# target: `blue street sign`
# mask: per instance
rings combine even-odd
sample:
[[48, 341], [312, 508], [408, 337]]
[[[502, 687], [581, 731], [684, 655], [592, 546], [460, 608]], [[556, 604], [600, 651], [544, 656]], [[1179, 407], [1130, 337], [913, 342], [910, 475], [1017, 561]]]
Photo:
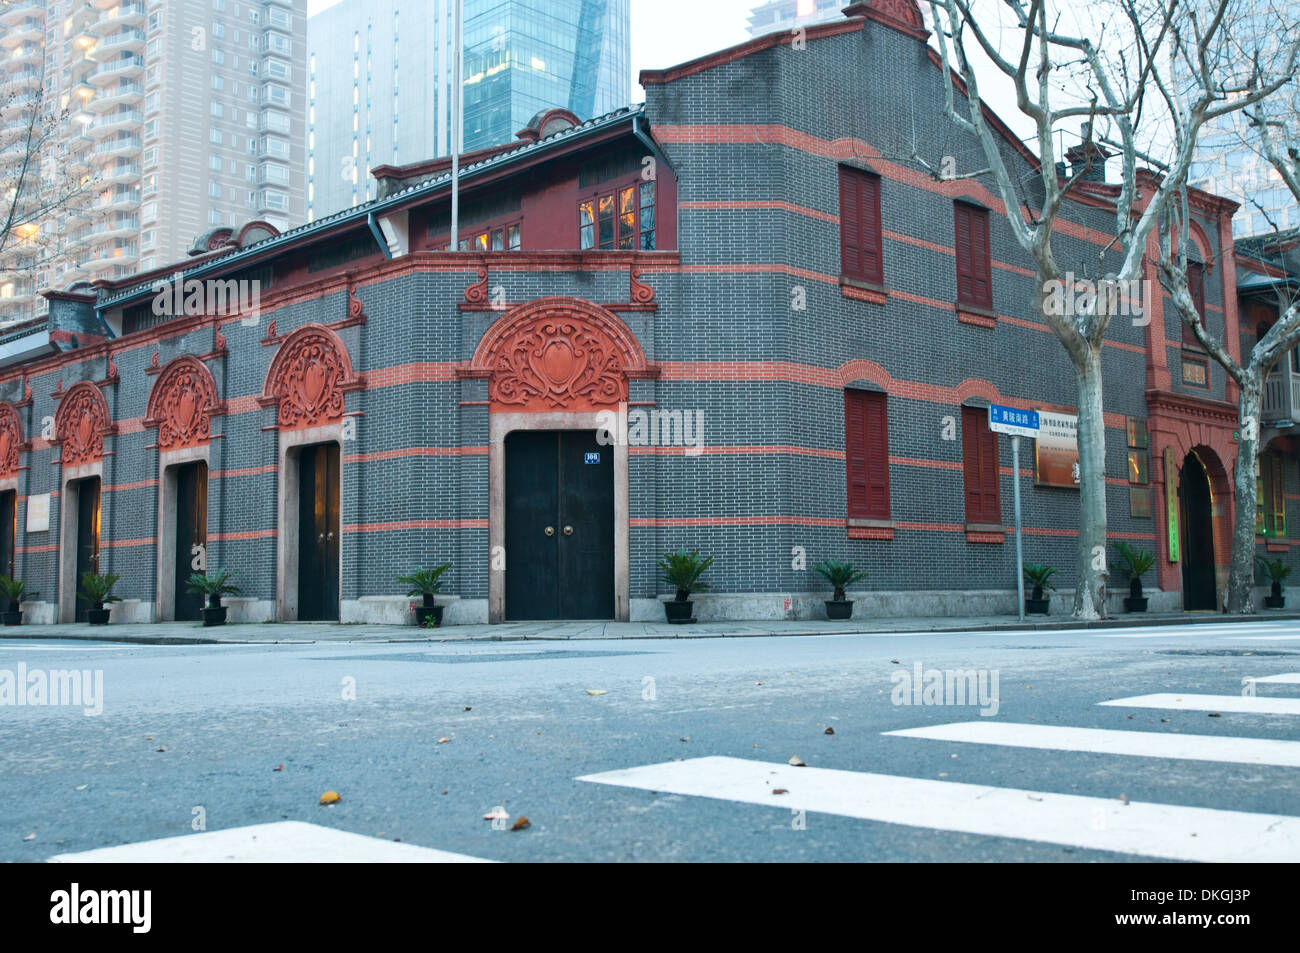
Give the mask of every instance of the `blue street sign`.
[[989, 408], [989, 428], [995, 432], [1035, 438], [1039, 435], [1040, 424], [1038, 412], [1018, 409], [1001, 405], [991, 404]]
[[600, 462], [600, 452], [586, 452], [584, 455], [584, 463], [588, 465], [598, 465]]

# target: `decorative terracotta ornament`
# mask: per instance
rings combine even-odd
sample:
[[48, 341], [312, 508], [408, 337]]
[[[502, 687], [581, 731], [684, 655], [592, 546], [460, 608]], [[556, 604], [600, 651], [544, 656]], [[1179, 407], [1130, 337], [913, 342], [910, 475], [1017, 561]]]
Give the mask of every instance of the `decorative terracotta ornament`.
[[156, 349], [152, 356], [151, 363], [151, 368], [159, 368], [160, 352]]
[[56, 436], [61, 446], [61, 462], [65, 467], [94, 462], [102, 457], [104, 448], [104, 432], [111, 424], [108, 406], [99, 388], [89, 382], [81, 381], [71, 387], [60, 404], [55, 419]]
[[345, 386], [352, 382], [351, 364], [345, 349], [336, 334], [319, 325], [308, 325], [295, 331], [287, 337], [273, 361], [268, 375], [265, 393], [268, 398], [278, 399], [277, 425], [289, 429], [298, 429], [336, 422], [343, 418]]
[[487, 302], [488, 292], [489, 272], [485, 265], [478, 268], [479, 281], [467, 287], [464, 293], [465, 301], [471, 304], [482, 304]]
[[158, 422], [158, 448], [162, 451], [201, 445], [210, 439], [210, 415], [218, 403], [216, 387], [211, 374], [201, 361], [188, 354], [169, 363], [157, 380], [151, 393], [147, 410], [147, 420]]
[[356, 295], [354, 289], [349, 288], [348, 317], [348, 321], [364, 321], [365, 317], [362, 303]]
[[643, 304], [650, 303], [655, 298], [655, 292], [652, 287], [638, 280], [642, 273], [640, 268], [633, 266], [630, 271], [631, 299], [632, 303]]
[[19, 449], [23, 442], [21, 422], [16, 409], [9, 402], [0, 402], [0, 477], [6, 478], [16, 476], [19, 466]]
[[516, 318], [508, 316], [485, 337], [473, 363], [488, 372], [490, 402], [504, 410], [586, 410], [615, 406], [628, 398], [628, 372], [645, 370], [644, 359], [632, 333], [615, 318], [593, 305], [574, 299], [543, 299], [525, 306]]
[[214, 331], [214, 352], [220, 352], [225, 351], [227, 346], [227, 341], [225, 337], [219, 329]]

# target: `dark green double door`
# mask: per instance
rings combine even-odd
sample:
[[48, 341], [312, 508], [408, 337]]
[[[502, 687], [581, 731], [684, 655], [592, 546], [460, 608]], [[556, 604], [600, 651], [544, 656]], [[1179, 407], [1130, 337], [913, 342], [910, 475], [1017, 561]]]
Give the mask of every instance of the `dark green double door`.
[[339, 620], [340, 453], [338, 444], [329, 443], [305, 447], [299, 454], [298, 619], [304, 621]]
[[614, 614], [614, 528], [613, 447], [597, 444], [595, 431], [522, 431], [506, 436], [505, 523], [506, 561], [505, 613], [507, 620], [612, 619]]
[[[193, 573], [206, 571], [206, 541], [208, 477], [206, 463], [196, 462], [176, 467], [176, 547], [174, 569], [174, 595], [175, 617], [177, 621], [196, 621], [202, 617], [203, 595], [189, 590], [188, 581]], [[200, 552], [204, 554], [204, 559], [199, 561]]]

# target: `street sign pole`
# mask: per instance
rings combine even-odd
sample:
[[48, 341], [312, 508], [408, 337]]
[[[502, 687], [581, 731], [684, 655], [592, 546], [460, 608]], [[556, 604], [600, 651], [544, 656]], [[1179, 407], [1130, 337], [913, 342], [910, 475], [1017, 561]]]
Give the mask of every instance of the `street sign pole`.
[[1018, 620], [1024, 623], [1025, 617], [1023, 555], [1021, 513], [1020, 484], [1020, 435], [1012, 435], [1013, 466], [1013, 488], [1014, 510], [1016, 542], [1016, 568], [1018, 587]]
[[1016, 565], [1018, 604], [1018, 618], [1022, 623], [1025, 618], [1023, 545], [1020, 480], [1020, 440], [1022, 436], [1038, 439], [1040, 431], [1040, 416], [1038, 412], [993, 404], [989, 408], [989, 427], [993, 432], [1008, 434], [1012, 440], [1013, 466], [1013, 489], [1016, 547]]

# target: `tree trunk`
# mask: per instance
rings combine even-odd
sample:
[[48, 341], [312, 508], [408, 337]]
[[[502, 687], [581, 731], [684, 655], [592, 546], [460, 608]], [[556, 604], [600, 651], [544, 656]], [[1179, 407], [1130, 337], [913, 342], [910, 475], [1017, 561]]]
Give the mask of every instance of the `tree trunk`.
[[1080, 512], [1078, 546], [1078, 568], [1073, 613], [1075, 618], [1088, 620], [1107, 617], [1106, 597], [1107, 490], [1105, 476], [1105, 436], [1100, 348], [1089, 347], [1084, 354], [1074, 360], [1078, 389], [1078, 441], [1080, 476]]
[[1263, 374], [1256, 370], [1240, 388], [1239, 407], [1239, 438], [1234, 472], [1235, 516], [1225, 612], [1232, 614], [1254, 614], [1256, 610], [1253, 596], [1256, 528], [1257, 468], [1262, 400]]

